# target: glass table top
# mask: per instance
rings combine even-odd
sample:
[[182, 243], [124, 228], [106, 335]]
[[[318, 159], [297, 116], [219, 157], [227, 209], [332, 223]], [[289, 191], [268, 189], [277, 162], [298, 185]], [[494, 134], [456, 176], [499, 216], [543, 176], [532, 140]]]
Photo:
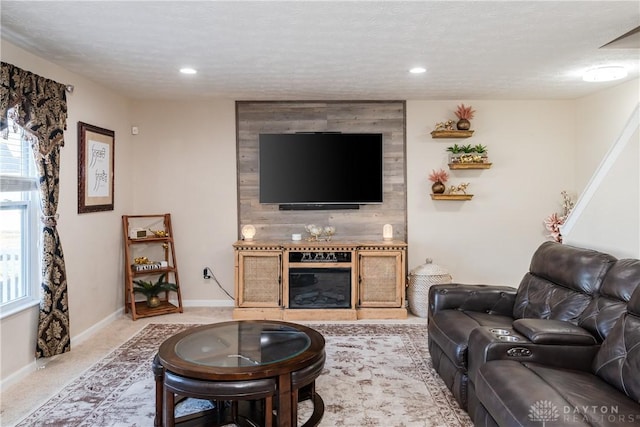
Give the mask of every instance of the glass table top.
[[233, 367], [262, 366], [292, 358], [308, 349], [312, 340], [306, 333], [291, 326], [267, 322], [258, 323], [248, 322], [234, 322], [215, 325], [195, 332], [184, 337], [177, 342], [174, 349], [177, 356], [188, 362], [205, 366], [220, 367]]

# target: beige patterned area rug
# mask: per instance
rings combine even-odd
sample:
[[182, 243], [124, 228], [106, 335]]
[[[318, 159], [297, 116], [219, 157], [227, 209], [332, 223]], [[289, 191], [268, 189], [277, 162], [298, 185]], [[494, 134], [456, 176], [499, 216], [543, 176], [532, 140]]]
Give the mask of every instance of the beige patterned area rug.
[[[329, 324], [323, 325], [309, 325], [325, 336], [327, 359], [324, 370], [316, 382], [318, 392], [325, 402], [325, 412], [320, 426], [346, 426], [350, 427], [381, 426], [385, 427], [468, 426], [473, 425], [465, 412], [461, 410], [432, 367], [428, 351], [425, 325], [357, 324]], [[63, 389], [42, 406], [20, 422], [17, 426], [141, 426], [153, 426], [155, 385], [150, 363], [160, 344], [168, 337], [194, 325], [178, 324], [150, 324]], [[310, 402], [300, 402], [299, 425], [311, 414]]]

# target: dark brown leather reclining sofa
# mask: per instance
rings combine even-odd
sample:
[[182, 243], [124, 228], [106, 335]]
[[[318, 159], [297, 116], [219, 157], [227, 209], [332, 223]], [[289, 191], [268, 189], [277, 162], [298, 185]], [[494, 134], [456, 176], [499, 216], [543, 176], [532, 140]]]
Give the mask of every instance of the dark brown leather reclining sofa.
[[[501, 286], [448, 284], [431, 286], [429, 297], [429, 347], [434, 367], [462, 407], [466, 409], [476, 425], [491, 425], [509, 426], [540, 425], [558, 415], [559, 425], [618, 425], [608, 417], [598, 424], [596, 411], [588, 408], [587, 401], [592, 404], [620, 402], [612, 411], [625, 411], [627, 417], [621, 425], [629, 425], [630, 417], [637, 415], [636, 422], [640, 425], [640, 336], [639, 328], [640, 290], [640, 260], [619, 260], [605, 253], [546, 241], [534, 252], [529, 269], [517, 289]], [[573, 421], [582, 420], [582, 414], [595, 418], [583, 424], [562, 423], [565, 411], [573, 411]], [[621, 379], [613, 379], [611, 374], [607, 374], [618, 363]], [[578, 371], [581, 382], [571, 375]], [[605, 360], [605, 368], [597, 366]]]

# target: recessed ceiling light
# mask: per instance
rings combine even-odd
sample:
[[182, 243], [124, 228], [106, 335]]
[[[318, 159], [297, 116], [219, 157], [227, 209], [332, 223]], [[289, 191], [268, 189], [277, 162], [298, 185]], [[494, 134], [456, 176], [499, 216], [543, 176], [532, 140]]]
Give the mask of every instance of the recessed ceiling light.
[[194, 69], [189, 67], [184, 67], [184, 68], [179, 69], [180, 73], [187, 74], [196, 74], [197, 72], [198, 71]]
[[589, 82], [603, 82], [607, 81], [618, 80], [626, 77], [628, 73], [624, 67], [620, 66], [604, 66], [587, 70], [583, 75], [583, 80]]
[[422, 67], [414, 67], [409, 70], [410, 73], [414, 74], [418, 74], [425, 73], [426, 71], [426, 69]]

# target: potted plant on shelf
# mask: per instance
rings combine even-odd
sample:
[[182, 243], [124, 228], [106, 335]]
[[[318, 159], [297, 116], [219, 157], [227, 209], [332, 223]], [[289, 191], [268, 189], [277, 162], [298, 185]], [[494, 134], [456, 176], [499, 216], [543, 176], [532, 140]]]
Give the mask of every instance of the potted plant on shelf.
[[477, 153], [477, 146], [473, 146], [469, 144], [460, 147], [463, 154], [459, 157], [458, 161], [461, 163], [478, 163], [482, 162], [481, 155]]
[[473, 147], [476, 154], [477, 153], [480, 157], [480, 162], [485, 163], [489, 162], [488, 161], [488, 156], [487, 147], [481, 144], [478, 144]]
[[446, 148], [446, 150], [450, 153], [449, 156], [449, 163], [455, 163], [459, 162], [461, 154], [464, 152], [462, 147], [456, 144], [453, 145]]
[[448, 173], [442, 169], [436, 170], [432, 170], [428, 177], [431, 182], [433, 182], [432, 188], [433, 194], [442, 194], [446, 191], [446, 186], [444, 185], [447, 181], [449, 177]]
[[139, 280], [135, 280], [133, 290], [134, 293], [140, 293], [146, 296], [147, 307], [154, 308], [159, 306], [161, 302], [158, 295], [162, 292], [173, 291], [177, 291], [178, 289], [177, 285], [173, 283], [167, 282], [164, 280], [167, 273], [163, 273], [155, 283], [149, 281]]
[[461, 146], [461, 151], [465, 154], [469, 155], [475, 152], [475, 148], [470, 144], [465, 145]]
[[456, 124], [458, 130], [470, 130], [470, 120], [473, 119], [475, 112], [471, 106], [466, 107], [463, 103], [456, 108], [455, 114], [459, 120]]

